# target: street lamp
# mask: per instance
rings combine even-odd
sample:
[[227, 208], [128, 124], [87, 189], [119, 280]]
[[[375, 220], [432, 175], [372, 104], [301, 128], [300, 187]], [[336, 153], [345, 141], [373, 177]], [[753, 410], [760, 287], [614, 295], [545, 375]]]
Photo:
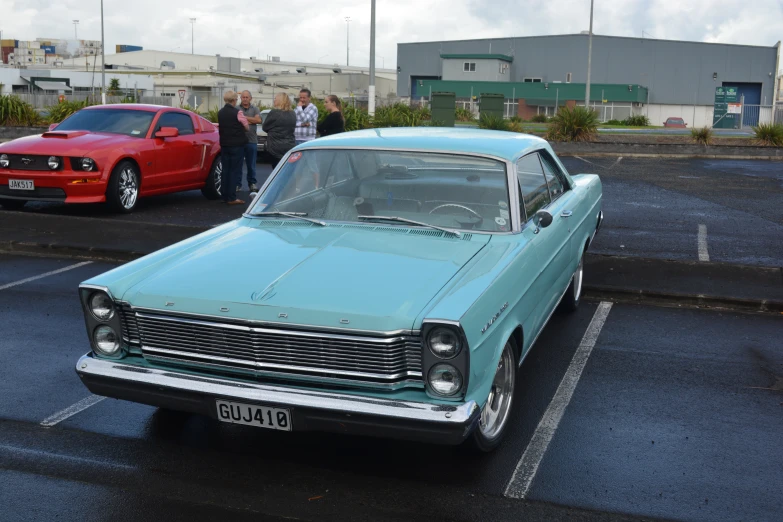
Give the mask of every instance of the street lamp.
[[593, 6], [594, 0], [591, 0], [590, 14], [589, 35], [588, 55], [587, 72], [586, 88], [585, 99], [585, 106], [587, 110], [589, 110], [590, 90], [591, 68], [592, 41], [593, 29]]
[[102, 103], [106, 105], [106, 94], [105, 71], [105, 49], [104, 26], [104, 19], [103, 0], [101, 0], [101, 45], [102, 67]]
[[371, 13], [370, 36], [370, 65], [369, 78], [368, 101], [368, 114], [373, 117], [375, 113], [375, 20], [376, 4], [375, 0], [371, 0]]
[[230, 46], [227, 46], [227, 48], [229, 48], [233, 50], [237, 51], [238, 55], [238, 57], [241, 57], [241, 51], [240, 53], [239, 49], [234, 48]]
[[194, 25], [197, 19], [195, 18], [190, 18], [190, 22], [192, 26], [192, 56], [194, 53]]
[[346, 25], [346, 65], [349, 66], [349, 25], [351, 21], [351, 17], [345, 17]]
[[79, 20], [73, 20], [75, 36], [75, 39], [78, 39], [77, 31], [77, 27], [79, 23]]

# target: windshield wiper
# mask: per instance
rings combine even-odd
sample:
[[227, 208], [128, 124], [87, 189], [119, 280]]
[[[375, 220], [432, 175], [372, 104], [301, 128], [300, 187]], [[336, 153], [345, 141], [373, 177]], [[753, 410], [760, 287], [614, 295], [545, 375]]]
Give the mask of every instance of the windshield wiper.
[[457, 237], [462, 237], [461, 233], [458, 231], [426, 223], [408, 219], [395, 216], [377, 216], [359, 215], [357, 219], [368, 220], [377, 220], [396, 221], [430, 228], [438, 230], [446, 233], [455, 235]]
[[260, 212], [249, 214], [252, 216], [281, 216], [293, 218], [297, 218], [303, 220], [323, 226], [327, 225], [325, 222], [310, 218], [306, 218], [307, 214], [308, 213], [298, 212], [269, 211], [271, 212]]

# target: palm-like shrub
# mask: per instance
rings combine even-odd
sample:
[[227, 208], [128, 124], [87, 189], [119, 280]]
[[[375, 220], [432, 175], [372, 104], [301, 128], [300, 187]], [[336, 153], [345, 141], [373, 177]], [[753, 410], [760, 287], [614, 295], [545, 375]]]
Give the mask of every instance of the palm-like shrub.
[[488, 114], [484, 113], [486, 114], [481, 114], [478, 125], [480, 129], [495, 130], [506, 131], [509, 129], [509, 125], [507, 121], [501, 116], [492, 114]]
[[631, 115], [621, 123], [627, 126], [643, 127], [651, 125], [648, 117], [644, 115]]
[[783, 146], [783, 124], [778, 124], [766, 123], [768, 124], [763, 124], [753, 127], [754, 133], [754, 137], [757, 143], [768, 146], [774, 146], [778, 147]]
[[85, 100], [81, 101], [65, 101], [54, 106], [47, 107], [48, 115], [48, 121], [51, 123], [59, 123], [76, 112], [86, 107], [93, 105], [89, 100]]
[[208, 112], [205, 117], [207, 120], [213, 123], [217, 123], [218, 121], [218, 113], [220, 109], [220, 107], [212, 107]]
[[543, 114], [538, 114], [534, 116], [533, 116], [531, 120], [532, 122], [539, 123], [546, 123], [548, 120], [547, 116]]
[[700, 129], [691, 129], [691, 134], [692, 138], [696, 143], [704, 145], [708, 145], [712, 143], [713, 135], [713, 130], [709, 127], [705, 126]]
[[473, 113], [469, 109], [461, 107], [457, 107], [455, 110], [455, 120], [462, 122], [471, 122], [475, 120]]
[[546, 139], [553, 141], [574, 141], [578, 142], [591, 141], [596, 137], [599, 120], [596, 112], [585, 107], [577, 106], [570, 108], [566, 106], [559, 109], [556, 115], [552, 118], [551, 123], [546, 135]]
[[32, 126], [42, 124], [41, 119], [38, 113], [33, 106], [25, 102], [17, 96], [0, 96], [0, 125], [11, 126]]

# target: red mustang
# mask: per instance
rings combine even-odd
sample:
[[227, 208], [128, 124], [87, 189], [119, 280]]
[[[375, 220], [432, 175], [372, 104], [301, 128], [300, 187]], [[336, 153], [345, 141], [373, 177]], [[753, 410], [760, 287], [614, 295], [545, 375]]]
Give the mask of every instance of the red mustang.
[[107, 202], [115, 211], [128, 213], [135, 208], [139, 197], [200, 188], [208, 199], [220, 198], [222, 168], [217, 127], [203, 118], [188, 111], [160, 106], [128, 104], [95, 106], [82, 109], [43, 134], [19, 139], [0, 145], [0, 205], [8, 209], [20, 209], [28, 201], [56, 201], [70, 203], [86, 203]]

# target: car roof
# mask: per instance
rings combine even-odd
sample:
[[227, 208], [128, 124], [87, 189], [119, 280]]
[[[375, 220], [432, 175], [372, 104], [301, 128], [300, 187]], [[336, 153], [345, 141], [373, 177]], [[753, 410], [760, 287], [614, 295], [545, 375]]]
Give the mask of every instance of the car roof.
[[334, 147], [355, 148], [439, 151], [453, 153], [468, 153], [492, 156], [508, 160], [512, 160], [533, 150], [548, 148], [548, 144], [544, 139], [531, 135], [519, 133], [468, 128], [463, 129], [457, 128], [435, 127], [428, 128], [416, 127], [369, 129], [338, 134], [309, 141], [299, 146], [297, 150]]
[[176, 108], [167, 106], [146, 104], [126, 104], [116, 104], [98, 105], [86, 107], [84, 110], [88, 110], [103, 109], [107, 108], [125, 110], [135, 110], [156, 112], [162, 109], [178, 109]]

